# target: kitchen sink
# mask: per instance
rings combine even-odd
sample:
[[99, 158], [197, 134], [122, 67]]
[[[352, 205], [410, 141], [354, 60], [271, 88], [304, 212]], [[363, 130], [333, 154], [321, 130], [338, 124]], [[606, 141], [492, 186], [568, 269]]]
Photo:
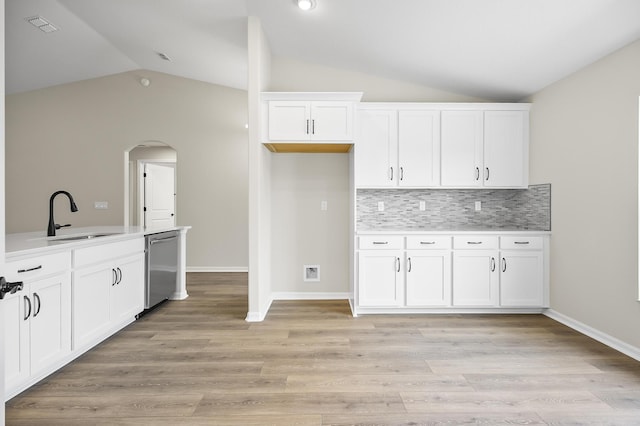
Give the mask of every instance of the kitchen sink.
[[92, 239], [97, 238], [114, 235], [116, 235], [119, 233], [93, 233], [89, 234], [85, 234], [64, 236], [52, 237], [47, 238], [48, 242], [53, 243], [62, 242], [79, 241]]

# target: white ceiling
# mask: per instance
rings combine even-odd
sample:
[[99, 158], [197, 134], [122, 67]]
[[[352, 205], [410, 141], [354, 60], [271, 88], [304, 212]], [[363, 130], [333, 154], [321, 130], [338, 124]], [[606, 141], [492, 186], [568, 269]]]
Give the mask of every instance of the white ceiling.
[[[518, 100], [640, 38], [640, 0], [317, 0], [317, 8], [304, 13], [288, 0], [5, 0], [6, 91], [13, 93], [137, 69], [147, 69], [246, 90], [247, 60], [247, 15], [260, 17], [273, 55], [405, 81], [472, 96], [498, 100]], [[31, 26], [24, 18], [41, 15], [61, 30], [47, 34]], [[170, 62], [160, 59], [158, 51], [171, 58]]]

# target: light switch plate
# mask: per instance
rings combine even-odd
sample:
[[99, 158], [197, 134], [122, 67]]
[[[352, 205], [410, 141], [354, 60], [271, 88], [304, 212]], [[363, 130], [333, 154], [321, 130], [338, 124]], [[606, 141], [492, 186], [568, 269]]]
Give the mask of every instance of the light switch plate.
[[94, 208], [97, 209], [108, 209], [108, 202], [104, 201], [97, 201], [95, 202], [94, 203]]

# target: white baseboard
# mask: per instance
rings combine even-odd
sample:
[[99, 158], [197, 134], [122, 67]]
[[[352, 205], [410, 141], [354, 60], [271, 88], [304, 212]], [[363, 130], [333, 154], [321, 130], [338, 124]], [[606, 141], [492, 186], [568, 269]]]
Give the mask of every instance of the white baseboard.
[[616, 338], [591, 327], [565, 315], [550, 309], [543, 313], [550, 318], [567, 326], [606, 345], [636, 360], [640, 361], [640, 348], [628, 344]]
[[234, 267], [222, 267], [200, 266], [187, 266], [186, 272], [244, 272], [248, 272], [248, 267], [240, 267], [242, 266]]
[[350, 298], [350, 294], [343, 292], [276, 292], [272, 294], [273, 300], [346, 300]]
[[262, 322], [266, 317], [273, 301], [273, 297], [271, 297], [268, 302], [266, 306], [260, 311], [258, 312], [253, 311], [249, 311], [245, 319], [246, 322]]

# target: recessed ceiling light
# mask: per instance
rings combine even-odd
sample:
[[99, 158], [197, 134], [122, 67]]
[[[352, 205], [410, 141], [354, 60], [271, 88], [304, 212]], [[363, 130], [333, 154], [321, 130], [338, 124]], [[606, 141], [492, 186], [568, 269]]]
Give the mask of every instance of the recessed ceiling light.
[[35, 16], [33, 17], [25, 18], [27, 22], [31, 24], [35, 27], [46, 33], [50, 33], [58, 30], [58, 28], [53, 25], [46, 19], [40, 16]]
[[314, 9], [316, 6], [316, 0], [297, 0], [296, 2], [298, 7], [302, 10], [306, 11]]

